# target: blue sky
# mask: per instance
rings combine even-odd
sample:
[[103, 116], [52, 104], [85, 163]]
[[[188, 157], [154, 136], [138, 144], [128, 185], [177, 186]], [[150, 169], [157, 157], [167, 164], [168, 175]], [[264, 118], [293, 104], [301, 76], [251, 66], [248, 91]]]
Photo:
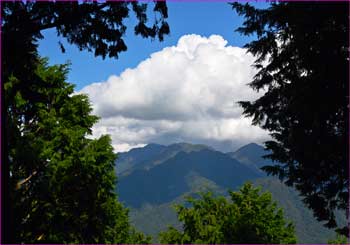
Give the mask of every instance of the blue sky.
[[[214, 33], [220, 35], [227, 41], [229, 45], [242, 47], [245, 43], [252, 39], [252, 37], [245, 37], [233, 31], [242, 24], [243, 19], [236, 14], [226, 2], [175, 2], [171, 1], [167, 3], [169, 16], [168, 20], [171, 30], [171, 34], [165, 37], [163, 43], [156, 40], [144, 39], [133, 34], [133, 28], [134, 18], [130, 19], [126, 22], [130, 24], [125, 37], [125, 41], [128, 47], [127, 51], [120, 54], [119, 59], [113, 59], [107, 58], [104, 60], [98, 57], [94, 57], [93, 53], [85, 51], [80, 51], [73, 45], [67, 44], [63, 38], [58, 38], [52, 29], [44, 32], [44, 39], [39, 41], [39, 53], [43, 56], [49, 57], [50, 64], [59, 64], [64, 63], [69, 60], [72, 64], [68, 79], [69, 82], [76, 84], [76, 91], [91, 83], [104, 81], [112, 74], [118, 75], [127, 68], [131, 68], [136, 67], [139, 62], [148, 58], [150, 54], [160, 50], [168, 46], [172, 46], [176, 44], [180, 37], [186, 34], [196, 34], [207, 37]], [[268, 6], [265, 2], [250, 2], [254, 5], [260, 8]], [[59, 48], [58, 41], [62, 41], [67, 51], [63, 54]]]

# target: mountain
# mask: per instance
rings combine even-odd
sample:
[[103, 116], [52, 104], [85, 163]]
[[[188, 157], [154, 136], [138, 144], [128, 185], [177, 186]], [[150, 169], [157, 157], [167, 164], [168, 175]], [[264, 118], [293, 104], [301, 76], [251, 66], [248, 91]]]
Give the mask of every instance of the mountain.
[[265, 151], [263, 147], [255, 143], [251, 143], [249, 144], [244, 146], [240, 148], [236, 151], [227, 153], [228, 155], [246, 165], [251, 169], [256, 172], [263, 174], [265, 173], [260, 168], [264, 166], [273, 164], [271, 160], [262, 158], [262, 156], [269, 154], [269, 152]]
[[[335, 237], [335, 232], [326, 228], [313, 217], [312, 211], [306, 208], [295, 190], [286, 186], [278, 180], [273, 178], [260, 178], [251, 182], [256, 186], [261, 186], [263, 191], [268, 191], [272, 193], [273, 199], [277, 201], [278, 205], [283, 208], [286, 219], [293, 221], [298, 239], [298, 243], [303, 244], [311, 243], [312, 244], [318, 244], [327, 243], [328, 240]], [[176, 213], [173, 208], [174, 204], [183, 203], [184, 196], [193, 195], [193, 193], [188, 192], [170, 202], [157, 205], [145, 204], [140, 208], [131, 208], [130, 213], [132, 223], [140, 230], [154, 238], [153, 242], [158, 244], [157, 236], [159, 232], [167, 229], [168, 225], [172, 225], [181, 230], [181, 224], [177, 219]], [[228, 199], [227, 191], [215, 185], [218, 194], [226, 196]], [[201, 191], [206, 190], [214, 190], [210, 187], [202, 188]], [[342, 222], [346, 222], [345, 217]], [[202, 183], [206, 183], [202, 179]]]
[[162, 145], [156, 144], [149, 144], [142, 148], [134, 148], [127, 152], [119, 153], [117, 154], [116, 167], [118, 176], [119, 175], [124, 172], [125, 172], [130, 169], [143, 162], [149, 160], [153, 157], [156, 156], [166, 148], [167, 147]]
[[125, 176], [120, 176], [119, 181], [119, 195], [121, 200], [125, 202], [127, 206], [140, 207], [143, 203], [158, 204], [168, 202], [186, 192], [190, 191], [190, 185], [187, 180], [189, 175], [194, 174], [198, 175], [214, 182], [220, 186], [227, 188], [234, 188], [243, 184], [245, 181], [259, 177], [259, 175], [249, 169], [248, 167], [225, 154], [214, 150], [207, 149], [203, 149], [198, 151], [193, 151], [187, 152], [181, 151], [172, 157], [151, 168], [137, 168], [129, 174]]
[[181, 228], [173, 208], [174, 203], [184, 203], [184, 196], [193, 195], [201, 191], [211, 191], [220, 195], [227, 195], [227, 190], [237, 190], [244, 182], [249, 181], [267, 191], [271, 192], [274, 198], [285, 211], [285, 216], [294, 222], [299, 243], [325, 243], [331, 238], [335, 237], [335, 233], [323, 227], [312, 215], [312, 211], [306, 208], [295, 190], [286, 186], [275, 178], [268, 177], [260, 170], [261, 166], [272, 164], [269, 160], [263, 159], [262, 156], [267, 154], [261, 146], [253, 143], [244, 146], [234, 152], [223, 153], [204, 145], [194, 145], [186, 143], [179, 143], [166, 146], [153, 144], [124, 153], [119, 154], [116, 166], [116, 170], [118, 174], [118, 192], [120, 200], [130, 209], [131, 220], [138, 229], [153, 236], [153, 242], [157, 242], [157, 234], [171, 225]]
[[189, 152], [198, 151], [204, 149], [211, 149], [210, 147], [203, 145], [198, 144], [178, 143], [167, 146], [151, 143], [142, 148], [137, 148], [133, 149], [128, 152], [124, 153], [118, 153], [118, 157], [116, 161], [117, 171], [117, 176], [127, 175], [131, 172], [137, 169], [147, 169], [151, 168], [156, 165], [160, 164], [169, 159], [173, 157], [180, 152]]

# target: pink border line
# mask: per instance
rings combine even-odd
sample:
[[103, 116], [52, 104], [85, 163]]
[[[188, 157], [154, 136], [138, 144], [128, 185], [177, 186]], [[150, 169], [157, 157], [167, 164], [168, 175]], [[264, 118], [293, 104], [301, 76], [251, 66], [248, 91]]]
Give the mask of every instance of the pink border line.
[[[2, 85], [2, 75], [0, 78], [1, 89], [0, 87], [0, 100], [1, 98], [0, 107], [0, 128], [1, 126], [0, 135], [0, 157], [1, 155], [0, 162], [0, 208], [1, 206], [0, 215], [0, 245], [2, 240], [2, 221], [3, 223], [2, 216], [3, 209], [2, 200], [2, 163], [3, 165], [2, 144], [4, 143], [2, 139], [3, 133], [3, 126], [4, 126], [2, 122], [3, 118], [2, 111], [2, 99], [3, 94]], [[183, 3], [188, 2], [199, 2], [197, 3], [204, 2], [236, 2], [233, 0], [228, 0], [230, 1], [224, 0], [166, 0], [166, 2], [179, 2]], [[348, 227], [350, 227], [350, 196], [349, 198], [347, 216]], [[0, 75], [2, 70], [2, 43], [0, 38]], [[311, 2], [306, 0], [279, 0], [279, 2]], [[348, 134], [347, 136], [350, 140], [350, 107], [348, 113]], [[238, 2], [264, 2], [266, 3], [271, 1], [255, 0], [256, 1], [250, 0], [238, 0]], [[348, 163], [350, 167], [350, 165], [350, 144], [348, 141]], [[331, 0], [333, 2], [349, 2], [349, 0]], [[316, 0], [315, 3], [320, 2], [330, 2], [330, 0], [320, 0]], [[0, 0], [0, 11], [2, 8], [2, 2], [5, 2], [7, 0]], [[71, 2], [71, 0], [55, 0], [61, 2]], [[142, 0], [139, 2], [153, 2], [153, 0]], [[349, 82], [348, 95], [350, 96], [350, 81]], [[0, 36], [1, 38], [2, 32], [1, 28], [2, 24], [1, 22], [0, 29]], [[122, 0], [109, 0], [115, 2], [124, 1]], [[350, 62], [349, 64], [349, 79], [350, 77]], [[350, 181], [349, 183], [348, 189], [350, 194]], [[37, 0], [38, 2], [41, 1], [45, 2], [48, 0]], [[349, 169], [348, 177], [350, 178], [350, 168]], [[348, 96], [348, 103], [350, 104], [350, 98]], [[250, 244], [253, 245], [262, 245], [260, 244]], [[318, 244], [308, 244], [311, 245], [320, 245]], [[350, 12], [350, 3], [349, 5], [349, 14]], [[1, 19], [1, 10], [0, 12], [0, 21]], [[303, 243], [297, 243], [301, 245]]]

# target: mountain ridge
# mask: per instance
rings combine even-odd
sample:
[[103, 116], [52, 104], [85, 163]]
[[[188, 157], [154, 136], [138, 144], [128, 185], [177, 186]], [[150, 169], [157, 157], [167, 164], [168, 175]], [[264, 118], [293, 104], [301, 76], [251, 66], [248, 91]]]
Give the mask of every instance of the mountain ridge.
[[[208, 146], [200, 144], [191, 144], [183, 142], [167, 145], [163, 145], [152, 143], [140, 148], [135, 148], [129, 151], [130, 152], [119, 153], [119, 157], [116, 161], [116, 166], [119, 165], [117, 173], [118, 176], [127, 175], [132, 171], [138, 169], [146, 168], [150, 168], [162, 163], [167, 160], [174, 156], [178, 153], [183, 151], [186, 152], [197, 151], [201, 149], [214, 149]], [[146, 159], [144, 156], [145, 152], [148, 152], [150, 149], [151, 152]]]
[[[189, 172], [194, 172], [222, 186], [229, 188], [233, 188], [244, 183], [244, 181], [250, 178], [257, 178], [259, 175], [249, 170], [249, 168], [225, 154], [220, 152], [207, 149], [203, 149], [198, 151], [186, 152], [182, 151], [162, 163], [149, 168], [137, 168], [127, 175], [120, 176], [119, 181], [120, 197], [128, 206], [139, 207], [142, 200], [149, 203], [158, 204], [169, 201], [185, 192], [190, 190], [189, 186], [186, 181], [186, 177]], [[215, 168], [215, 172], [211, 171]]]
[[[272, 163], [269, 159], [263, 159], [262, 156], [268, 154], [261, 145], [253, 143], [243, 146], [233, 152], [224, 153], [203, 145], [194, 145], [187, 143], [179, 143], [166, 146], [160, 145], [147, 146], [133, 151], [131, 155], [134, 159], [128, 170], [118, 175], [118, 191], [119, 198], [130, 210], [131, 218], [136, 227], [140, 230], [155, 237], [153, 242], [158, 242], [156, 237], [159, 232], [166, 229], [167, 225], [175, 225], [179, 228], [180, 224], [177, 220], [176, 214], [172, 207], [176, 203], [183, 203], [185, 196], [194, 195], [200, 191], [210, 191], [223, 196], [229, 190], [237, 190], [246, 180], [262, 187], [264, 191], [272, 192], [273, 197], [285, 211], [286, 217], [295, 223], [298, 243], [325, 243], [330, 239], [335, 237], [335, 232], [325, 228], [313, 216], [312, 211], [306, 208], [297, 192], [293, 189], [284, 185], [276, 178], [269, 177], [259, 168]], [[139, 157], [135, 157], [134, 152], [142, 153]], [[124, 159], [128, 159], [128, 153], [124, 153]], [[143, 154], [150, 150], [149, 156]], [[118, 171], [118, 163], [115, 171]]]

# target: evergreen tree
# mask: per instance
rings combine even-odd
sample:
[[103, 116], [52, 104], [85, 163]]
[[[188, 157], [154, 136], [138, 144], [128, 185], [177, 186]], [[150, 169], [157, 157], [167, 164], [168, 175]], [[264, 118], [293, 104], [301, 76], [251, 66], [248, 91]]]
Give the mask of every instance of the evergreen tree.
[[230, 197], [231, 201], [227, 201], [223, 196], [213, 197], [211, 193], [202, 194], [199, 199], [188, 198], [188, 204], [184, 206], [180, 205], [176, 206], [179, 220], [183, 222], [183, 231], [179, 231], [173, 227], [169, 227], [167, 231], [160, 233], [160, 241], [163, 243], [176, 244], [187, 244], [191, 243], [198, 244], [231, 244], [268, 243], [272, 244], [281, 243], [287, 244], [296, 243], [296, 238], [294, 232], [294, 226], [284, 220], [282, 209], [278, 208], [276, 203], [272, 201], [271, 193], [266, 192], [261, 194], [259, 188], [255, 188], [249, 183], [243, 186], [239, 192], [230, 192]]
[[[150, 240], [133, 230], [128, 221], [128, 212], [118, 201], [115, 191], [116, 178], [114, 168], [115, 157], [109, 136], [103, 136], [95, 140], [86, 138], [91, 133], [91, 126], [97, 121], [97, 117], [90, 114], [92, 110], [90, 106], [86, 95], [74, 94], [73, 86], [65, 81], [68, 70], [68, 65], [48, 66], [47, 60], [41, 59], [34, 73], [41, 83], [31, 88], [38, 97], [37, 101], [28, 101], [20, 92], [16, 93], [14, 104], [15, 111], [9, 110], [8, 113], [11, 117], [11, 121], [17, 121], [17, 125], [11, 125], [17, 134], [11, 135], [11, 150], [8, 154], [10, 161], [11, 190], [9, 198], [12, 202], [12, 210], [6, 210], [13, 212], [15, 218], [13, 222], [13, 243], [36, 243], [40, 242], [49, 243], [145, 243]], [[10, 90], [19, 82], [13, 75], [4, 85], [6, 91]], [[25, 119], [26, 115], [19, 115], [14, 112], [25, 111], [29, 108], [33, 116], [29, 121]]]
[[[268, 9], [257, 9], [248, 4], [232, 3], [233, 8], [246, 18], [243, 26], [237, 30], [244, 35], [256, 34], [258, 39], [246, 45], [249, 52], [256, 56], [255, 66], [259, 71], [249, 85], [255, 90], [264, 90], [264, 95], [255, 101], [248, 101], [240, 102], [246, 116], [253, 117], [253, 125], [259, 125], [270, 132], [273, 139], [265, 143], [266, 149], [272, 152], [267, 157], [274, 161], [275, 166], [263, 167], [269, 174], [278, 175], [287, 185], [295, 187], [304, 198], [304, 202], [311, 208], [319, 221], [326, 221], [326, 226], [330, 228], [337, 227], [334, 211], [338, 209], [344, 211], [348, 209], [349, 199], [349, 169], [348, 158], [349, 136], [348, 132], [349, 80], [349, 2], [284, 2], [272, 3]], [[348, 236], [349, 230], [345, 227], [337, 230]]]
[[[115, 177], [113, 171], [114, 156], [108, 136], [104, 136], [97, 140], [90, 140], [85, 137], [91, 133], [91, 126], [96, 122], [97, 117], [90, 115], [91, 110], [87, 98], [82, 95], [73, 95], [73, 87], [64, 81], [69, 68], [65, 65], [49, 67], [46, 61], [39, 58], [37, 52], [37, 41], [41, 39], [43, 30], [55, 28], [58, 35], [66, 39], [71, 44], [75, 44], [81, 50], [93, 51], [96, 56], [117, 58], [120, 52], [126, 51], [127, 47], [123, 40], [126, 27], [123, 22], [129, 16], [129, 12], [134, 12], [138, 21], [135, 27], [135, 35], [163, 40], [164, 35], [169, 34], [169, 27], [166, 22], [167, 10], [165, 2], [155, 2], [153, 10], [155, 14], [154, 23], [149, 26], [146, 12], [149, 4], [134, 2], [84, 2], [75, 1], [67, 2], [13, 1], [2, 3], [1, 15], [2, 25], [2, 86], [3, 112], [2, 123], [5, 136], [2, 146], [4, 155], [1, 172], [2, 176], [2, 190], [3, 243], [38, 242], [131, 243], [147, 242], [143, 236], [132, 229], [127, 221], [127, 211], [120, 205], [115, 195]], [[64, 46], [59, 43], [63, 52]]]

